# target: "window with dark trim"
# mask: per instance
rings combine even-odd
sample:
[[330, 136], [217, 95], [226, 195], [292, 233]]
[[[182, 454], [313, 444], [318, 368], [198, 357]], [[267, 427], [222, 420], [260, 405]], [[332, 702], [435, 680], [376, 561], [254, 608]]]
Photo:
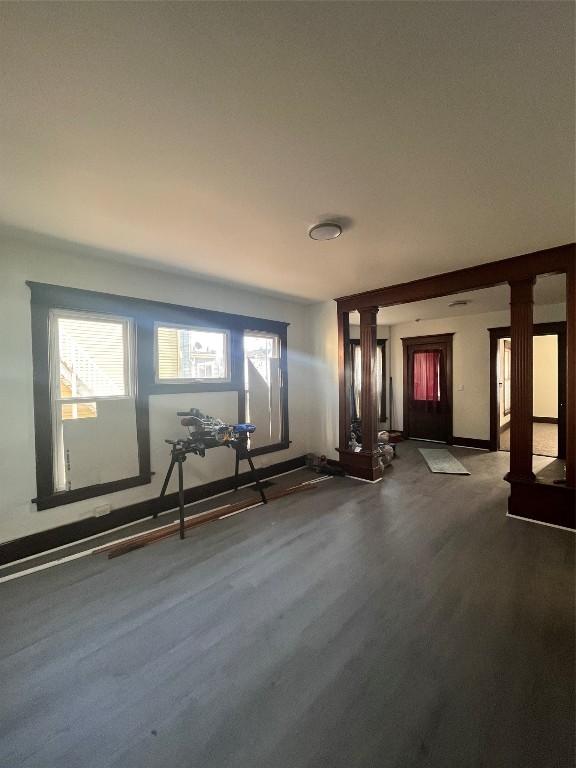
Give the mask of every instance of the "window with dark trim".
[[[352, 418], [353, 421], [361, 420], [361, 406], [360, 402], [361, 386], [361, 356], [360, 341], [355, 339], [350, 341], [351, 358]], [[376, 358], [377, 372], [377, 388], [378, 416], [379, 422], [385, 422], [387, 418], [386, 379], [386, 339], [381, 339], [377, 341], [377, 354]]]
[[156, 382], [225, 382], [230, 380], [230, 343], [228, 330], [199, 328], [155, 323], [155, 360]]
[[[263, 371], [262, 379], [268, 387], [268, 419], [262, 428], [266, 436], [251, 452], [256, 455], [287, 449], [289, 445], [287, 353], [287, 323], [184, 306], [44, 284], [28, 282], [31, 293], [32, 349], [33, 353], [37, 496], [34, 500], [40, 510], [110, 493], [151, 482], [150, 458], [149, 395], [223, 391], [236, 391], [238, 399], [238, 422], [246, 421], [250, 411], [250, 389], [246, 384], [245, 335], [269, 340], [258, 354], [253, 355], [253, 365]], [[124, 347], [116, 340], [115, 355], [124, 350], [122, 364], [130, 379], [123, 379], [121, 397], [132, 398], [135, 415], [135, 474], [110, 481], [92, 483], [75, 488], [62, 483], [62, 468], [57, 475], [55, 462], [58, 458], [54, 439], [56, 399], [60, 408], [60, 421], [74, 418], [87, 420], [80, 426], [89, 429], [89, 420], [97, 420], [98, 408], [108, 397], [111, 401], [120, 391], [120, 362], [109, 374], [112, 384], [107, 388], [102, 384], [90, 391], [85, 382], [72, 393], [61, 389], [59, 398], [53, 398], [55, 369], [61, 362], [54, 359], [54, 332], [51, 328], [51, 317], [84, 317], [87, 323], [108, 322], [114, 338], [120, 338], [116, 323], [122, 326]], [[186, 354], [186, 345], [190, 342], [202, 344], [189, 359], [190, 365], [171, 361], [173, 377], [159, 375], [157, 341], [158, 329], [174, 329], [191, 330], [177, 354]], [[88, 324], [76, 330], [91, 331], [94, 327]], [[253, 394], [252, 411], [257, 398]]]
[[282, 409], [281, 394], [282, 388], [281, 349], [282, 343], [280, 337], [276, 334], [260, 332], [244, 332], [244, 371], [246, 415], [247, 421], [256, 424], [256, 430], [249, 440], [251, 449], [271, 445], [282, 440]]
[[49, 315], [50, 406], [52, 411], [53, 465], [53, 482], [55, 491], [73, 490], [96, 484], [133, 477], [138, 473], [137, 456], [133, 327], [132, 319], [86, 312], [52, 309]]

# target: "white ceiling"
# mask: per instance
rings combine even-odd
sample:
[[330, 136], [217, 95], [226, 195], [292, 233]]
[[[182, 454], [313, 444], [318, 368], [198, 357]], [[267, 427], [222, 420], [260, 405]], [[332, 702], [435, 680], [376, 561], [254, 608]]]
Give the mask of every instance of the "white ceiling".
[[[457, 316], [482, 314], [488, 312], [509, 311], [510, 289], [505, 284], [488, 288], [449, 296], [390, 307], [379, 308], [378, 323], [382, 325], [392, 325], [419, 320], [442, 319]], [[564, 304], [566, 300], [566, 275], [547, 275], [539, 277], [534, 286], [534, 305]], [[358, 312], [352, 312], [350, 316], [350, 324], [359, 325], [360, 320]], [[464, 300], [469, 302], [466, 306], [449, 307], [450, 302]]]
[[[573, 4], [556, 2], [412, 2], [146, 3], [0, 3], [1, 26], [0, 220], [11, 225], [171, 266], [312, 300], [325, 299], [568, 242], [574, 239], [574, 99]], [[325, 217], [342, 216], [347, 228], [341, 239], [315, 243], [307, 238], [308, 227]]]

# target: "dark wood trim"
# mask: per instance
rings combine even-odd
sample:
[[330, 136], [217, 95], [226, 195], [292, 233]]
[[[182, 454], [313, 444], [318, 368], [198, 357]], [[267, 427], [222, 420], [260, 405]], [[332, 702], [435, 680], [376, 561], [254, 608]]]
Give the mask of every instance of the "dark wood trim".
[[[54, 548], [74, 543], [84, 538], [111, 531], [122, 525], [149, 517], [156, 511], [164, 511], [178, 508], [178, 493], [171, 493], [161, 499], [153, 498], [114, 510], [106, 516], [88, 518], [0, 544], [0, 564], [6, 564], [27, 557], [40, 554]], [[196, 501], [203, 500], [227, 491], [233, 490], [235, 482], [233, 475], [225, 478], [190, 488], [185, 490], [185, 503], [190, 504]], [[305, 455], [258, 469], [259, 476], [263, 479], [305, 466]], [[252, 479], [252, 472], [244, 472], [239, 475], [241, 485], [250, 483]]]
[[[281, 436], [280, 447], [266, 446], [266, 453], [276, 450], [281, 450], [289, 446], [290, 442], [289, 427], [288, 374], [288, 355], [287, 326], [277, 332], [280, 339], [280, 374], [281, 378], [280, 385], [281, 420]], [[253, 453], [253, 455], [258, 455], [258, 453]]]
[[[415, 302], [489, 287], [500, 284], [534, 280], [538, 275], [566, 273], [567, 290], [567, 320], [566, 351], [567, 355], [565, 411], [566, 415], [566, 478], [568, 488], [576, 488], [576, 243], [569, 243], [552, 248], [428, 277], [422, 279], [337, 298], [338, 317], [348, 316], [349, 312], [376, 305], [380, 307]], [[344, 404], [347, 394], [344, 378], [345, 348], [349, 341], [339, 333], [339, 366], [341, 407], [340, 412], [340, 448], [346, 448], [346, 426], [349, 422]], [[491, 426], [491, 443], [495, 442], [497, 436]], [[552, 486], [538, 484], [545, 489]], [[534, 477], [529, 482], [536, 486]], [[528, 426], [532, 426], [531, 414]], [[550, 497], [550, 503], [554, 502], [554, 497]], [[518, 327], [518, 317], [514, 324]]]
[[[132, 477], [67, 491], [54, 492], [53, 472], [52, 415], [50, 396], [49, 341], [49, 312], [53, 307], [43, 301], [37, 302], [32, 293], [31, 312], [34, 412], [36, 459], [36, 477], [37, 495], [32, 501], [37, 504], [39, 510], [51, 508], [149, 483], [151, 474], [150, 460], [148, 398], [142, 382], [142, 371], [146, 370], [146, 327], [134, 324], [136, 347], [136, 377], [135, 410], [138, 459], [138, 475]], [[122, 315], [121, 307], [117, 307], [111, 314]], [[57, 308], [84, 310], [82, 306]]]
[[560, 420], [556, 417], [545, 417], [533, 416], [533, 422], [536, 423], [541, 423], [558, 424]]
[[576, 489], [576, 259], [573, 258], [567, 269], [566, 280], [567, 308], [566, 347], [566, 393], [565, 402], [566, 426], [564, 433], [566, 440], [565, 452], [566, 458], [566, 477], [568, 486]]
[[[280, 440], [274, 444], [257, 448], [252, 454], [260, 455], [286, 449], [290, 445], [288, 402], [287, 323], [122, 296], [27, 281], [31, 294], [31, 308], [37, 496], [38, 509], [45, 509], [115, 492], [150, 482], [149, 396], [157, 394], [186, 394], [198, 392], [233, 391], [238, 392], [238, 422], [245, 421], [245, 390], [243, 366], [243, 333], [253, 331], [262, 331], [275, 334], [280, 338], [280, 368], [281, 372], [280, 397], [282, 416]], [[134, 326], [136, 351], [135, 358], [136, 393], [135, 398], [137, 446], [139, 465], [138, 476], [61, 492], [54, 492], [53, 479], [52, 414], [50, 402], [49, 343], [49, 313], [51, 309], [63, 309], [116, 315], [130, 318]], [[230, 352], [231, 380], [226, 382], [205, 382], [189, 381], [164, 383], [156, 381], [155, 360], [155, 326], [158, 322], [205, 327], [221, 328], [230, 332]]]
[[401, 339], [404, 344], [405, 341], [411, 344], [424, 344], [441, 342], [448, 343], [452, 342], [455, 333], [453, 332], [442, 334], [434, 334], [421, 336], [407, 337], [402, 337]]
[[339, 463], [344, 472], [350, 476], [374, 482], [378, 480], [382, 477], [382, 469], [376, 451], [353, 451], [349, 449], [337, 449], [339, 454]]
[[261, 446], [251, 449], [250, 452], [251, 456], [258, 456], [289, 449], [292, 441], [281, 441], [273, 444]]
[[119, 306], [124, 316], [152, 317], [155, 322], [170, 322], [175, 324], [196, 325], [209, 328], [235, 329], [279, 333], [288, 327], [289, 323], [250, 316], [246, 316], [189, 306], [138, 298], [116, 294], [111, 294], [30, 281], [25, 282], [30, 288], [36, 304], [43, 304], [48, 308], [76, 309], [85, 307], [89, 311], [108, 313], [119, 313]]
[[409, 347], [422, 345], [424, 347], [430, 344], [441, 344], [446, 346], [446, 383], [447, 389], [446, 393], [449, 419], [449, 427], [446, 443], [451, 444], [453, 440], [453, 332], [449, 333], [401, 338], [403, 349], [403, 435], [405, 439], [410, 439], [411, 433], [409, 419], [409, 388], [408, 351]]
[[533, 452], [533, 293], [535, 277], [510, 282], [511, 341], [513, 352], [511, 362], [511, 405], [510, 428], [510, 470], [506, 477], [510, 481], [534, 481], [535, 477], [532, 470]]
[[56, 492], [49, 496], [45, 497], [37, 497], [31, 500], [37, 505], [38, 511], [49, 509], [81, 501], [86, 499], [109, 494], [150, 483], [152, 478], [151, 474], [146, 475], [140, 475], [100, 484], [93, 485], [61, 492]]
[[486, 450], [490, 450], [490, 440], [473, 438], [459, 437], [453, 436], [451, 444], [457, 446]]
[[375, 305], [382, 307], [425, 300], [492, 286], [509, 282], [525, 280], [540, 274], [565, 273], [574, 262], [576, 243], [569, 243], [556, 247], [436, 275], [413, 281], [341, 297], [337, 299], [339, 310], [348, 312]]
[[498, 342], [501, 337], [496, 333], [499, 329], [489, 329], [490, 345], [489, 375], [490, 387], [490, 451], [497, 451], [499, 443], [499, 431], [498, 394], [497, 390], [498, 382], [497, 370], [498, 354]]
[[339, 398], [339, 450], [343, 451], [348, 448], [349, 435], [351, 418], [351, 404], [350, 393], [351, 389], [350, 364], [350, 334], [349, 313], [338, 311], [337, 315], [338, 329], [338, 376]]
[[154, 377], [154, 370], [155, 366], [154, 355], [153, 321], [148, 320], [134, 321], [136, 341], [136, 396], [135, 400], [136, 416], [136, 434], [140, 477], [150, 477], [151, 473], [150, 442], [149, 412], [149, 394], [147, 386], [150, 376]]
[[375, 450], [377, 441], [377, 430], [376, 373], [377, 325], [377, 319], [378, 307], [369, 307], [360, 312], [360, 340], [362, 375], [361, 402], [362, 422], [362, 450], [371, 452]]
[[508, 502], [508, 510], [509, 514], [540, 522], [572, 529], [576, 529], [576, 489], [560, 485], [538, 482], [514, 481], [511, 484], [511, 492]]
[[[566, 419], [566, 405], [567, 397], [566, 393], [567, 381], [566, 358], [566, 344], [567, 324], [565, 320], [553, 322], [539, 323], [533, 325], [533, 336], [557, 335], [558, 339], [558, 398], [559, 416], [556, 422], [559, 426], [558, 437], [558, 458], [566, 458], [566, 438], [567, 434]], [[487, 329], [490, 335], [490, 451], [498, 451], [498, 435], [499, 429], [498, 406], [498, 387], [497, 374], [498, 340], [504, 338], [510, 338], [511, 334], [510, 326]], [[544, 419], [533, 417], [533, 423]]]
[[53, 483], [52, 415], [50, 405], [49, 340], [49, 313], [47, 307], [31, 303], [31, 329], [33, 372], [33, 389], [36, 465], [36, 477], [37, 495], [46, 497], [52, 493]]
[[[362, 425], [362, 453], [369, 460], [364, 467], [367, 473], [366, 478], [370, 480], [376, 480], [382, 477], [382, 468], [378, 456], [377, 445], [378, 423], [376, 393], [376, 361], [377, 339], [377, 322], [378, 306], [363, 308], [360, 312], [360, 339], [362, 374], [361, 401]], [[344, 463], [344, 455], [340, 455], [340, 460]]]

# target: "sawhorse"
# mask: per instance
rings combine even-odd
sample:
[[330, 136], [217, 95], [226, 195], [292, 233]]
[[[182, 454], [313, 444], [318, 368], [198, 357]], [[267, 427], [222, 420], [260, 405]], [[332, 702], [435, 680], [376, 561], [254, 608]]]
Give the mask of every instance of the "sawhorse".
[[[170, 464], [164, 480], [159, 499], [164, 498], [175, 465], [178, 465], [178, 484], [179, 532], [180, 539], [185, 539], [185, 508], [183, 474], [183, 464], [186, 460], [187, 454], [192, 453], [198, 455], [202, 455], [193, 444], [186, 448], [186, 441], [176, 441], [172, 443]], [[239, 464], [241, 460], [247, 460], [257, 488], [261, 496], [262, 502], [266, 504], [267, 500], [255, 467], [247, 444], [248, 440], [247, 435], [226, 444], [234, 449], [236, 454], [235, 461], [234, 492], [238, 491], [239, 479]], [[156, 508], [153, 514], [153, 518], [157, 518], [160, 509]]]

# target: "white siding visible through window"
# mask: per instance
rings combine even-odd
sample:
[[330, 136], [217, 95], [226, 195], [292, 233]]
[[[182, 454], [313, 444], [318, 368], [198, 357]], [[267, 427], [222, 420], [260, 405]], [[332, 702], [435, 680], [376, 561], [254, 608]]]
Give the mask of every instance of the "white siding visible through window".
[[218, 330], [204, 330], [188, 327], [166, 326], [158, 325], [156, 329], [156, 349], [157, 367], [156, 376], [158, 381], [177, 380], [202, 380], [225, 381], [229, 379], [229, 355], [228, 332]]
[[136, 475], [138, 471], [138, 461], [132, 355], [132, 320], [94, 314], [53, 310], [50, 315], [50, 328], [51, 338], [50, 357], [54, 460], [53, 473], [55, 490], [60, 491], [100, 484]]
[[129, 394], [127, 377], [126, 322], [121, 320], [115, 321], [95, 320], [78, 316], [57, 317], [58, 337], [58, 353], [60, 365], [60, 397], [64, 399], [82, 397], [98, 397], [125, 396]]

